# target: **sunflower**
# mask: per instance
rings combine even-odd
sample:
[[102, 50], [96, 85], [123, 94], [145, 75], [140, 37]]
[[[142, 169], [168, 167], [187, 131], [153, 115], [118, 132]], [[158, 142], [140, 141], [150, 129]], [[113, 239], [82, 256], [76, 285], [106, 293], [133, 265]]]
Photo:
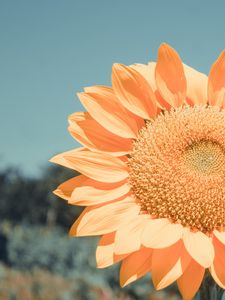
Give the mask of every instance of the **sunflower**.
[[86, 111], [73, 113], [69, 117], [69, 132], [83, 147], [56, 155], [50, 161], [78, 171], [82, 174], [61, 184], [54, 192], [72, 205], [87, 206], [70, 229], [70, 236], [101, 236], [96, 252], [97, 266], [102, 269], [122, 260], [119, 279], [122, 287], [150, 272], [155, 289], [162, 289], [176, 281], [184, 300], [192, 299], [200, 287], [206, 270], [210, 272], [215, 281], [221, 288], [225, 288], [225, 128], [225, 50], [212, 66], [208, 77], [184, 64], [175, 50], [165, 43], [159, 46], [157, 62], [127, 66], [120, 64], [114, 64], [112, 70], [112, 87], [94, 86], [86, 88], [78, 96]]

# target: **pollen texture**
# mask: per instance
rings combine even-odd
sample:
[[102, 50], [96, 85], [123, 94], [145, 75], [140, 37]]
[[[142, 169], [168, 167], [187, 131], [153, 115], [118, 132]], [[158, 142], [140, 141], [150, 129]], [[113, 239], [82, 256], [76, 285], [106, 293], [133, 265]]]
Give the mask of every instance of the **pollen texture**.
[[225, 110], [221, 110], [215, 106], [198, 106], [192, 107], [188, 106], [170, 110], [160, 114], [155, 120], [147, 123], [141, 130], [137, 139], [134, 143], [133, 148], [128, 161], [131, 187], [138, 201], [140, 201], [143, 211], [148, 213], [155, 218], [167, 218], [174, 222], [180, 223], [184, 226], [210, 234], [214, 229], [224, 230], [225, 224]]

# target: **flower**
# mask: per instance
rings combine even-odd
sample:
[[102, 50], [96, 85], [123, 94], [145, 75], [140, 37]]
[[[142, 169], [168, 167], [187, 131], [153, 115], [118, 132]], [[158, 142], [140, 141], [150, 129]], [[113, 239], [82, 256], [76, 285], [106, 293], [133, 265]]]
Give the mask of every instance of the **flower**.
[[225, 122], [225, 50], [212, 66], [208, 77], [183, 64], [177, 52], [167, 44], [163, 44], [159, 47], [157, 62], [151, 62], [147, 65], [137, 64], [129, 66], [114, 63], [112, 71], [112, 87], [98, 86], [89, 87], [77, 95], [87, 112], [74, 113], [69, 116], [69, 133], [85, 147], [58, 154], [51, 160], [56, 163], [74, 169], [82, 174], [63, 183], [55, 190], [55, 194], [67, 200], [70, 204], [87, 206], [71, 228], [70, 236], [102, 235], [96, 253], [98, 267], [103, 268], [121, 261], [120, 282], [124, 286], [151, 271], [155, 289], [161, 289], [176, 281], [184, 300], [192, 299], [199, 288], [207, 268], [220, 287], [225, 288]]

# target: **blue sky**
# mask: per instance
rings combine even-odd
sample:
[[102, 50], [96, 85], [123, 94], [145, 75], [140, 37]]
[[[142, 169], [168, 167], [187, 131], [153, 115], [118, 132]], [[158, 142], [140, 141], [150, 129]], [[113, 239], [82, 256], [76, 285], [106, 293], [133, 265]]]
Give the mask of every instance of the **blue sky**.
[[106, 85], [110, 84], [111, 67], [114, 62], [129, 64], [136, 62], [145, 63], [156, 58], [158, 45], [163, 42], [171, 44], [180, 54], [184, 62], [198, 69], [203, 72], [208, 73], [211, 64], [225, 47], [225, 1], [158, 1], [142, 0], [138, 1], [130, 0], [38, 0], [0, 0], [0, 157], [0, 168], [8, 165], [20, 167], [25, 174], [32, 176], [38, 175], [41, 169], [48, 164], [48, 159], [55, 154], [79, 146], [67, 133], [67, 117], [71, 112], [83, 110], [75, 94], [84, 87], [97, 84]]

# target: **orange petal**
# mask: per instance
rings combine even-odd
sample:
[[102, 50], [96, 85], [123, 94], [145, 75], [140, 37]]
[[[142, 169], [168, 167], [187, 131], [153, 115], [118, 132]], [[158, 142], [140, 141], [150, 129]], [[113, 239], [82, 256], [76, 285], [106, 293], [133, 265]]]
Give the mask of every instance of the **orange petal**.
[[68, 155], [74, 155], [75, 153], [75, 156], [77, 152], [83, 151], [87, 150], [83, 147], [79, 147], [81, 148], [78, 148], [71, 150], [68, 151], [57, 155], [53, 157], [49, 160], [50, 162], [58, 164], [68, 168], [71, 168], [71, 166], [69, 162], [64, 158], [64, 155], [70, 154]]
[[68, 151], [60, 154], [52, 158], [51, 161], [78, 171], [79, 172], [95, 180], [105, 182], [118, 182], [123, 180], [128, 177], [127, 164], [120, 159], [105, 153], [99, 153], [86, 150], [80, 151], [75, 151], [71, 150], [73, 151]]
[[193, 299], [199, 288], [203, 279], [205, 271], [205, 269], [192, 259], [190, 263], [180, 278], [178, 278], [177, 282], [180, 293], [182, 294], [183, 300], [189, 300]]
[[148, 65], [140, 64], [135, 64], [130, 66], [141, 74], [149, 84], [152, 89], [153, 93], [154, 91], [157, 107], [157, 116], [160, 112], [162, 108], [163, 109], [169, 110], [171, 106], [164, 100], [157, 89], [155, 78], [155, 71], [156, 63], [154, 62], [149, 62]]
[[181, 239], [183, 232], [183, 226], [179, 224], [172, 224], [166, 219], [156, 219], [152, 220], [149, 220], [147, 224], [146, 224], [142, 234], [142, 243], [145, 247], [154, 248], [162, 248], [170, 246], [175, 243], [180, 239]]
[[72, 226], [70, 230], [70, 235], [73, 236], [100, 235], [105, 234], [116, 230], [123, 224], [124, 220], [128, 221], [139, 214], [140, 208], [129, 195], [125, 199], [119, 200], [102, 206], [98, 206], [85, 208], [83, 212]]
[[130, 186], [126, 183], [128, 182], [124, 181], [117, 183], [110, 184], [106, 183], [97, 182], [90, 179], [87, 179], [87, 181], [85, 181], [85, 186], [81, 186], [76, 188], [72, 193], [70, 202], [71, 204], [87, 206], [90, 205], [94, 205], [103, 203], [116, 199], [125, 195], [130, 191]]
[[[217, 271], [215, 271], [215, 267], [213, 264], [210, 269], [210, 272], [213, 278], [218, 285], [223, 289], [225, 289], [224, 274], [223, 270], [221, 269], [219, 265], [217, 265]], [[218, 272], [219, 276], [217, 274]]]
[[157, 87], [156, 88], [155, 75], [155, 69], [156, 63], [154, 62], [149, 62], [147, 65], [143, 64], [134, 64], [129, 66], [131, 67], [140, 73], [145, 79], [149, 84], [153, 91], [154, 92], [156, 91]]
[[206, 104], [207, 102], [207, 88], [208, 78], [205, 74], [201, 73], [194, 69], [184, 64], [183, 64], [185, 76], [187, 81], [187, 90], [186, 95], [189, 100], [191, 100], [192, 104]]
[[[171, 105], [163, 99], [163, 98], [157, 89], [155, 77], [155, 71], [156, 63], [154, 62], [149, 62], [149, 64], [148, 65], [138, 64], [131, 65], [131, 67], [138, 71], [147, 81], [151, 87], [155, 95], [157, 101], [157, 105], [160, 109], [164, 109], [169, 110], [171, 107]], [[158, 112], [157, 115], [159, 112], [158, 110]]]
[[191, 259], [184, 247], [182, 241], [180, 241], [175, 244], [171, 246], [166, 248], [158, 249], [153, 250], [152, 263], [152, 280], [154, 285], [156, 289], [160, 289], [164, 288], [169, 285], [182, 275], [184, 271], [187, 267]]
[[213, 232], [216, 237], [221, 243], [225, 245], [225, 232], [221, 232], [217, 230], [213, 230], [215, 231]]
[[143, 230], [149, 216], [147, 215], [139, 215], [132, 220], [128, 222], [127, 222], [117, 230], [115, 238], [115, 253], [117, 254], [121, 254], [133, 252], [141, 248], [141, 234]]
[[175, 50], [166, 44], [162, 44], [159, 48], [158, 53], [158, 58], [155, 71], [156, 81], [157, 86], [162, 96], [171, 106], [176, 107], [181, 105], [184, 103], [186, 95], [186, 79], [184, 74], [184, 70], [181, 59]]
[[98, 152], [110, 152], [111, 155], [120, 156], [128, 153], [132, 147], [132, 139], [125, 139], [114, 134], [110, 132], [103, 127], [96, 121], [90, 117], [89, 113], [79, 112], [80, 113], [75, 113], [69, 116], [69, 121], [70, 125], [68, 129], [72, 136], [78, 141], [86, 147], [91, 150]]
[[130, 186], [124, 181], [117, 183], [104, 183], [96, 181], [87, 177], [83, 175], [79, 175], [65, 182], [58, 186], [54, 193], [60, 197], [66, 200], [71, 204], [85, 206], [100, 204], [104, 204], [105, 202], [113, 200], [127, 194], [130, 190]]
[[[183, 273], [183, 270], [182, 261], [180, 257], [177, 262], [175, 264], [161, 280], [156, 286], [155, 284], [155, 288], [158, 290], [162, 289], [167, 287], [179, 278]], [[185, 262], [187, 265], [188, 260], [187, 258]], [[186, 265], [185, 266], [186, 268]]]
[[209, 74], [208, 83], [208, 98], [209, 104], [214, 105], [225, 107], [225, 49], [220, 55], [216, 61], [212, 66]]
[[171, 105], [167, 102], [163, 98], [157, 89], [155, 93], [157, 100], [157, 104], [160, 109], [167, 110], [169, 111], [171, 109]]
[[225, 248], [224, 244], [220, 242], [217, 238], [213, 238], [213, 243], [215, 251], [215, 258], [213, 263], [211, 267], [210, 266], [210, 271], [214, 279], [221, 288], [225, 289]]
[[58, 186], [56, 190], [53, 191], [54, 194], [66, 200], [70, 203], [71, 203], [71, 195], [74, 189], [78, 186], [82, 185], [85, 181], [86, 177], [82, 175], [80, 175], [75, 177], [74, 177], [66, 181]]
[[114, 64], [112, 72], [112, 84], [116, 95], [124, 107], [126, 107], [128, 110], [144, 119], [150, 119], [155, 117], [157, 112], [156, 101], [155, 95], [150, 86], [143, 76], [138, 72], [134, 69], [121, 64]]
[[214, 257], [214, 250], [211, 239], [203, 233], [201, 232], [192, 232], [188, 229], [185, 229], [184, 232], [183, 238], [184, 244], [187, 250], [194, 260], [204, 267], [207, 268], [212, 264]]
[[136, 138], [138, 134], [138, 130], [144, 125], [144, 121], [134, 115], [130, 113], [120, 104], [113, 91], [112, 88], [106, 87], [102, 87], [98, 86], [85, 89], [87, 92], [78, 94], [80, 100], [84, 106], [93, 118], [100, 124], [109, 131], [119, 136], [126, 138]]
[[150, 271], [151, 267], [151, 261], [152, 251], [151, 249], [141, 248], [141, 249], [131, 254], [126, 258], [123, 260], [120, 271], [120, 285], [123, 287], [143, 276], [148, 272]]
[[97, 267], [100, 268], [104, 268], [116, 263], [128, 256], [130, 254], [119, 255], [115, 255], [114, 252], [114, 244], [115, 232], [113, 232], [108, 234], [102, 236], [102, 237], [100, 240], [96, 250], [96, 259]]

